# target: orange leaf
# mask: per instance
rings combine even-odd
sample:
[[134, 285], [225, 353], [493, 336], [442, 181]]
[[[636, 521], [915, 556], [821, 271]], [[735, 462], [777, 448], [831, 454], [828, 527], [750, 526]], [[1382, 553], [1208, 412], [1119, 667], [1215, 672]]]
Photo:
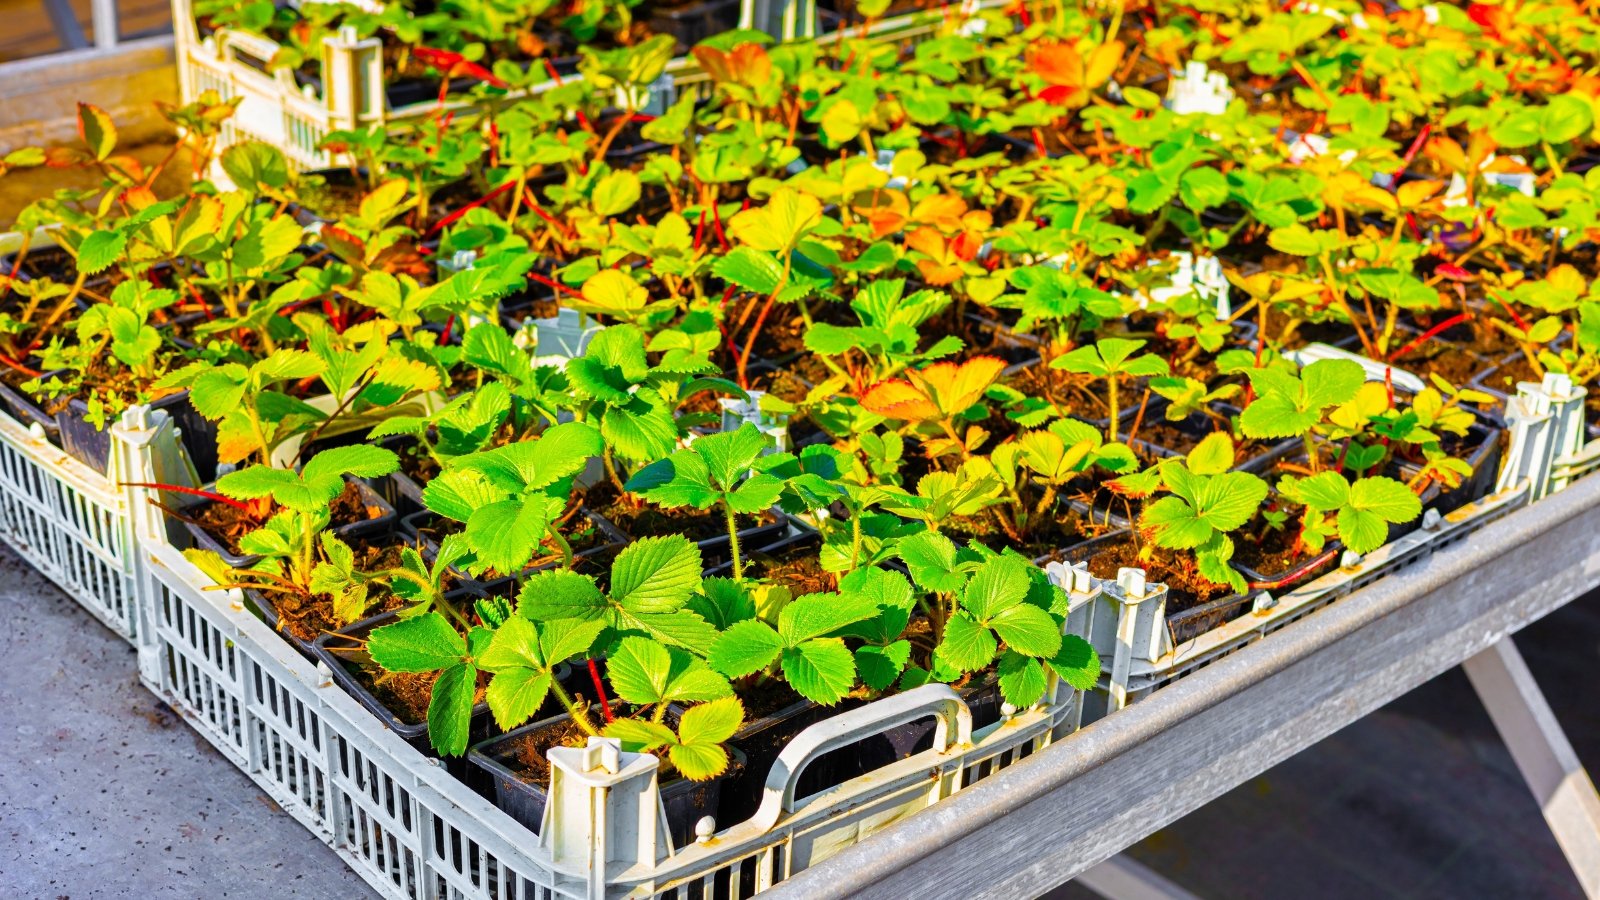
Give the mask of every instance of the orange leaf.
[[922, 382], [945, 412], [952, 416], [965, 410], [980, 400], [983, 394], [1000, 376], [1006, 366], [1005, 360], [990, 356], [980, 356], [960, 364], [949, 362], [937, 363], [923, 370], [907, 373], [911, 379]]
[[934, 420], [940, 417], [940, 411], [924, 391], [908, 382], [900, 379], [878, 383], [860, 398], [861, 405], [869, 411], [889, 418], [910, 421]]
[[1028, 51], [1027, 60], [1028, 68], [1050, 85], [1078, 88], [1085, 84], [1085, 69], [1082, 57], [1072, 44], [1060, 41], [1045, 41], [1036, 45]]
[[961, 227], [961, 219], [968, 209], [967, 203], [961, 197], [950, 194], [937, 194], [921, 199], [913, 209], [911, 216], [917, 222], [937, 227], [943, 231], [950, 231]]

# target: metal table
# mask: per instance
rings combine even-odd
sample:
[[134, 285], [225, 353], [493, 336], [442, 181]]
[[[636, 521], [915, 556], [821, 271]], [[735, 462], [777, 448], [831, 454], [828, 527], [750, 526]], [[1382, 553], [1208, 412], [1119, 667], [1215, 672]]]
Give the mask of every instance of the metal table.
[[1073, 878], [1104, 894], [1120, 897], [1181, 896], [1181, 890], [1115, 854], [1454, 666], [1464, 666], [1588, 896], [1600, 898], [1600, 800], [1510, 638], [1517, 630], [1600, 585], [1600, 478], [1588, 478], [1484, 528], [1473, 536], [1183, 678], [1072, 736], [774, 887], [771, 897], [1021, 897], [1037, 895]]

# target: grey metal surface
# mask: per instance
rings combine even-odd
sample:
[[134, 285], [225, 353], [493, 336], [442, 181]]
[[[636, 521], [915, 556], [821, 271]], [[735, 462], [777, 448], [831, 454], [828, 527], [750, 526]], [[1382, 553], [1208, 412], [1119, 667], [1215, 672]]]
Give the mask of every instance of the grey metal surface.
[[138, 897], [363, 898], [375, 895], [335, 854], [273, 804], [249, 780], [137, 682], [135, 652], [7, 549], [0, 547], [0, 609], [6, 612], [0, 641], [0, 896], [22, 898]]
[[775, 897], [1017, 897], [1044, 892], [1388, 702], [1600, 584], [1600, 479], [1588, 479], [1488, 527], [1471, 538], [1181, 680], [1122, 712], [784, 883], [773, 891]]
[[1464, 662], [1463, 668], [1495, 724], [1587, 896], [1600, 898], [1600, 796], [1512, 638], [1506, 638]]

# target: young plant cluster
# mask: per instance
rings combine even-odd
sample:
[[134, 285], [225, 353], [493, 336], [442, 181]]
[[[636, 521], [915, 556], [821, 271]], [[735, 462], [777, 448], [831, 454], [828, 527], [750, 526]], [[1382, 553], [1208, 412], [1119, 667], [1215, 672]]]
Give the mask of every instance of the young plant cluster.
[[427, 727], [435, 751], [458, 756], [486, 734], [559, 718], [557, 743], [610, 734], [698, 781], [723, 775], [743, 737], [794, 707], [850, 705], [937, 681], [1023, 709], [1098, 679], [1098, 659], [1065, 625], [1068, 598], [1039, 565], [1068, 559], [1107, 579], [1134, 565], [1169, 587], [1169, 614], [1205, 605], [1289, 588], [1482, 495], [1493, 478], [1507, 393], [1552, 371], [1585, 386], [1600, 376], [1599, 23], [1570, 0], [1449, 5], [1158, 3], [1071, 3], [950, 17], [934, 36], [910, 46], [846, 39], [780, 44], [752, 32], [723, 33], [691, 48], [712, 86], [645, 114], [645, 100], [671, 55], [670, 41], [577, 47], [579, 79], [509, 63], [532, 22], [558, 22], [582, 40], [640, 13], [627, 3], [541, 9], [485, 6], [457, 19], [327, 5], [214, 9], [309, 43], [320, 29], [357, 21], [424, 64], [435, 45], [494, 65], [451, 69], [476, 112], [327, 136], [348, 167], [307, 174], [262, 143], [210, 146], [233, 108], [213, 95], [170, 112], [197, 177], [183, 196], [157, 196], [156, 173], [117, 153], [115, 128], [95, 106], [81, 106], [82, 148], [11, 153], [0, 167], [81, 166], [100, 173], [103, 189], [40, 198], [17, 225], [52, 225], [52, 248], [26, 243], [0, 270], [0, 386], [15, 415], [57, 424], [64, 446], [138, 402], [183, 415], [190, 454], [224, 473], [172, 511], [197, 535], [191, 559], [306, 647], [339, 630], [363, 688]]

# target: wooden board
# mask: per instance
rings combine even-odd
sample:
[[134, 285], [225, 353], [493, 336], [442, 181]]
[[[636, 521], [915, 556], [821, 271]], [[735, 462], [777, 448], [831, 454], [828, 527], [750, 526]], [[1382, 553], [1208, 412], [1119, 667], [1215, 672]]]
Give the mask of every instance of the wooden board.
[[[0, 63], [52, 53], [65, 49], [58, 39], [42, 0], [0, 0], [0, 22], [6, 23], [0, 30]], [[117, 0], [121, 39], [128, 40], [171, 32], [171, 6], [167, 0]], [[92, 41], [94, 36], [90, 12], [90, 0], [68, 0], [86, 36]]]

